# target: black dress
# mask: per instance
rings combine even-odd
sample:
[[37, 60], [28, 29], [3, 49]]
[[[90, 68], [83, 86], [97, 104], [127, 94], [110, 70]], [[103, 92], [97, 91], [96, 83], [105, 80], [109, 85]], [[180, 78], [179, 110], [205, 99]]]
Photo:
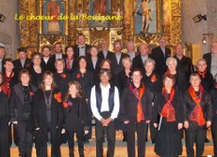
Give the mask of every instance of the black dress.
[[16, 124], [18, 139], [18, 147], [20, 155], [20, 156], [24, 155], [27, 157], [31, 157], [32, 149], [32, 143], [33, 145], [32, 137], [33, 123], [32, 114], [33, 106], [32, 101], [34, 93], [35, 93], [36, 89], [35, 87], [31, 85], [27, 86], [22, 86], [22, 84], [18, 82], [12, 89], [10, 101], [10, 121], [13, 122], [17, 120], [18, 124]]
[[[84, 93], [84, 97], [89, 100], [90, 98], [90, 94], [91, 88], [92, 88], [94, 84], [94, 80], [93, 73], [91, 71], [87, 70], [85, 74], [80, 74], [82, 73], [78, 70], [74, 71], [76, 72], [73, 72], [72, 78], [80, 83], [82, 87]], [[86, 140], [91, 139], [92, 134], [91, 119], [92, 115], [90, 107], [89, 102], [87, 102], [88, 106], [89, 127], [90, 127], [89, 133], [85, 136]]]
[[118, 79], [118, 84], [117, 88], [118, 86], [120, 96], [121, 96], [125, 87], [128, 87], [131, 81], [131, 77], [128, 77], [125, 72], [125, 70], [124, 70], [120, 72], [117, 77]]
[[43, 75], [44, 70], [41, 68], [41, 73], [37, 73], [34, 69], [32, 65], [28, 70], [31, 76], [31, 80], [30, 80], [33, 85], [38, 88], [41, 82]]
[[[153, 120], [154, 123], [159, 123], [158, 130], [156, 138], [155, 151], [159, 156], [172, 157], [177, 157], [177, 156], [182, 154], [182, 144], [181, 140], [182, 136], [182, 130], [178, 130], [178, 123], [183, 123], [183, 109], [180, 97], [181, 97], [181, 93], [180, 95], [176, 90], [174, 96], [174, 97], [171, 103], [175, 111], [175, 121], [171, 122], [167, 122], [167, 118], [161, 116], [162, 121], [160, 122], [158, 121], [159, 117], [159, 113], [161, 113], [163, 108], [167, 101], [163, 95], [160, 91], [155, 97], [155, 108]], [[169, 93], [168, 96], [169, 98]]]
[[[151, 96], [153, 112], [154, 112], [154, 100], [156, 93], [158, 93], [162, 88], [162, 81], [159, 76], [160, 75], [158, 75], [154, 73], [152, 73], [152, 74], [148, 76], [145, 73], [144, 75], [142, 79], [142, 80], [147, 88], [149, 89], [151, 94], [150, 94]], [[149, 126], [150, 128], [150, 136], [153, 143], [155, 142], [156, 134], [157, 134], [157, 130], [153, 125], [153, 121], [151, 121]]]
[[54, 80], [57, 86], [57, 89], [60, 90], [60, 91], [62, 95], [63, 100], [65, 96], [66, 91], [67, 93], [68, 88], [68, 84], [72, 79], [72, 78], [69, 73], [63, 72], [64, 73], [59, 73], [55, 72], [54, 75]]
[[[47, 156], [47, 141], [50, 140], [51, 144], [51, 157], [60, 157], [60, 150], [61, 138], [60, 133], [62, 129], [63, 125], [63, 108], [61, 95], [59, 90], [55, 89], [51, 91], [45, 91], [45, 92], [40, 89], [39, 88], [35, 94], [33, 101], [33, 122], [34, 126], [35, 134], [35, 143], [36, 151], [38, 156]], [[49, 139], [48, 132], [50, 132], [50, 137]], [[37, 128], [39, 128], [39, 130], [35, 130]]]
[[9, 135], [8, 125], [9, 117], [9, 109], [8, 98], [6, 94], [1, 91], [0, 94], [0, 157], [8, 157], [10, 156], [9, 141], [8, 137]]
[[72, 98], [70, 95], [64, 104], [64, 112], [65, 114], [64, 119], [67, 137], [69, 149], [69, 154], [72, 156], [74, 156], [74, 134], [76, 133], [77, 140], [79, 153], [80, 156], [84, 155], [83, 136], [84, 138], [84, 129], [89, 130], [88, 123], [88, 116], [87, 106], [84, 99], [82, 98]]
[[148, 77], [145, 73], [144, 75], [142, 79], [142, 80], [147, 88], [149, 88], [149, 89], [152, 94], [152, 99], [151, 99], [153, 102], [155, 94], [161, 90], [162, 88], [162, 81], [159, 76], [158, 74], [153, 73], [149, 76]]
[[210, 94], [212, 99], [213, 105], [213, 112], [212, 123], [211, 127], [212, 135], [214, 146], [214, 155], [217, 156], [217, 84], [215, 84], [215, 89], [214, 87]]

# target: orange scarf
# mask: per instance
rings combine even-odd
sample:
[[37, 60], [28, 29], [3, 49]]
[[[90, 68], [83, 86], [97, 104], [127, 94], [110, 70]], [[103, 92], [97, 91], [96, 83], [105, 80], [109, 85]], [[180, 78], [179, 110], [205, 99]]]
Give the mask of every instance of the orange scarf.
[[71, 61], [72, 59], [73, 61], [74, 57], [70, 58], [67, 58], [67, 62], [66, 66], [68, 70], [71, 70]]
[[11, 93], [10, 82], [11, 80], [14, 75], [14, 72], [11, 72], [8, 78], [5, 71], [4, 76], [4, 83], [2, 85], [2, 91], [6, 94], [7, 94], [9, 98]]
[[196, 104], [196, 105], [191, 113], [190, 118], [191, 121], [197, 122], [199, 126], [201, 126], [205, 124], [206, 122], [204, 118], [203, 112], [202, 110], [202, 106], [201, 108], [200, 103], [202, 98], [203, 92], [204, 90], [202, 86], [200, 85], [199, 89], [200, 93], [199, 98], [197, 95], [193, 87], [191, 85], [188, 89], [188, 91], [191, 97]]
[[167, 121], [168, 122], [172, 122], [176, 121], [175, 112], [174, 108], [171, 103], [174, 97], [175, 93], [175, 92], [174, 88], [171, 89], [171, 93], [169, 95], [169, 100], [166, 95], [166, 93], [167, 95], [166, 90], [164, 86], [162, 90], [162, 95], [163, 95], [167, 102], [166, 103], [163, 107], [161, 111], [161, 116], [165, 117]]
[[201, 72], [197, 70], [197, 72], [201, 77], [202, 75], [203, 80], [205, 77], [206, 71], [202, 72]]
[[139, 100], [137, 106], [137, 122], [142, 122], [140, 121], [145, 120], [145, 117], [143, 112], [141, 99], [145, 91], [145, 87], [143, 83], [142, 82], [142, 87], [139, 88], [139, 91], [137, 88], [133, 88], [132, 82], [129, 86], [130, 89], [138, 100]]

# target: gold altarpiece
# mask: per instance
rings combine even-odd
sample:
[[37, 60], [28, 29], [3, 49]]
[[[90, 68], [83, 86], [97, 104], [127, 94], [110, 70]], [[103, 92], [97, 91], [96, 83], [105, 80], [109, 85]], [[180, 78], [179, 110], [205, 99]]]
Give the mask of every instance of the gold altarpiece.
[[[110, 15], [117, 15], [117, 9], [120, 9], [118, 14], [123, 17], [121, 21], [111, 20], [108, 26], [94, 26], [90, 27], [89, 20], [76, 20], [66, 19], [62, 20], [61, 33], [49, 33], [45, 32], [45, 25], [44, 20], [30, 20], [24, 19], [19, 21], [19, 28], [20, 46], [24, 46], [28, 48], [28, 51], [32, 52], [36, 51], [40, 51], [41, 46], [46, 45], [52, 45], [56, 42], [61, 42], [63, 46], [68, 45], [75, 45], [77, 41], [76, 41], [78, 33], [82, 33], [85, 35], [87, 43], [93, 45], [98, 45], [104, 38], [109, 41], [109, 49], [112, 50], [112, 43], [118, 39], [122, 40], [125, 45], [128, 40], [133, 40], [137, 46], [141, 42], [154, 46], [158, 45], [158, 41], [159, 37], [164, 36], [167, 40], [169, 46], [173, 46], [181, 42], [181, 37], [182, 33], [181, 28], [181, 0], [150, 0], [155, 2], [156, 6], [156, 29], [155, 33], [150, 33], [146, 32], [141, 34], [135, 34], [135, 28], [137, 24], [135, 21], [136, 19], [134, 15], [135, 10], [138, 0], [110, 0]], [[95, 0], [57, 0], [63, 7], [62, 14], [68, 17], [73, 16], [80, 14], [80, 11], [86, 14], [90, 14], [90, 2]], [[19, 2], [19, 11], [18, 15], [26, 17], [30, 15], [41, 16], [47, 13], [44, 11], [45, 3], [56, 0], [23, 0]]]

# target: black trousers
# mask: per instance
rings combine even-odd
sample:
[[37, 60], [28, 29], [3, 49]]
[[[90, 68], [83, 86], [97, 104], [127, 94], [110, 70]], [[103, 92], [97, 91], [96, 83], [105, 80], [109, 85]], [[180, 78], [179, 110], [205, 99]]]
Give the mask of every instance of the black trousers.
[[206, 134], [206, 129], [204, 125], [204, 127], [200, 127], [195, 125], [193, 127], [190, 125], [191, 126], [187, 129], [186, 130], [186, 144], [187, 156], [190, 157], [194, 157], [194, 151], [193, 146], [195, 140], [196, 142], [196, 157], [201, 157], [204, 151], [204, 146]]
[[[48, 157], [47, 147], [47, 143], [49, 139], [51, 143], [51, 157], [61, 157], [60, 148], [60, 142], [58, 138], [57, 131], [55, 131], [51, 130], [50, 124], [49, 126], [48, 124], [47, 132], [45, 134], [47, 134], [47, 137], [44, 137], [44, 134], [41, 129], [35, 132], [37, 132], [35, 138], [35, 144], [37, 155], [39, 157]], [[41, 137], [42, 135], [43, 137]]]
[[9, 137], [9, 132], [7, 122], [3, 122], [3, 124], [1, 121], [0, 126], [0, 157], [10, 157], [10, 149], [8, 135]]
[[[147, 133], [148, 135], [148, 127], [150, 130], [150, 136], [153, 144], [154, 142], [155, 144], [155, 141], [157, 133], [157, 129], [154, 127], [153, 122], [154, 121], [151, 121], [148, 126], [147, 129]], [[145, 136], [149, 137], [147, 135]]]
[[28, 121], [19, 121], [16, 127], [17, 127], [18, 143], [18, 148], [20, 157], [21, 156], [31, 157], [32, 152], [33, 138], [31, 129], [28, 128], [31, 126], [28, 126], [32, 124], [27, 120]]
[[217, 119], [213, 119], [211, 127], [212, 136], [214, 145], [214, 153], [215, 157], [217, 157]]
[[[17, 125], [13, 125], [13, 128], [12, 125], [10, 125], [9, 127], [8, 125], [9, 134], [8, 135], [10, 147], [12, 145], [12, 141], [14, 141], [15, 145], [18, 146], [18, 136], [17, 129]], [[12, 131], [13, 133], [13, 138], [12, 135]]]
[[138, 153], [138, 157], [144, 157], [145, 155], [146, 140], [147, 136], [147, 125], [146, 121], [141, 121], [139, 124], [136, 120], [136, 118], [131, 118], [133, 119], [130, 119], [128, 124], [126, 125], [127, 129], [127, 145], [128, 157], [135, 157], [135, 132], [137, 132], [137, 137]]
[[[103, 144], [105, 136], [106, 136], [108, 143], [107, 157], [112, 157], [114, 156], [115, 144], [115, 122], [113, 121], [111, 121], [107, 127], [104, 127], [100, 121], [96, 120], [95, 132], [96, 134], [96, 157], [103, 157]], [[100, 114], [105, 119], [110, 117], [110, 113], [108, 112], [104, 112]]]
[[90, 104], [89, 102], [88, 104], [85, 105], [88, 105], [88, 119], [89, 131], [88, 129], [89, 133], [84, 136], [85, 140], [84, 138], [85, 142], [89, 142], [89, 139], [93, 138], [92, 137], [92, 114]]
[[84, 156], [84, 151], [83, 136], [84, 134], [83, 129], [78, 130], [80, 131], [74, 132], [68, 132], [67, 130], [66, 134], [67, 132], [67, 138], [69, 149], [69, 153], [70, 157], [74, 157], [74, 135], [76, 132], [76, 136], [78, 145], [78, 149], [79, 155], [80, 157]]

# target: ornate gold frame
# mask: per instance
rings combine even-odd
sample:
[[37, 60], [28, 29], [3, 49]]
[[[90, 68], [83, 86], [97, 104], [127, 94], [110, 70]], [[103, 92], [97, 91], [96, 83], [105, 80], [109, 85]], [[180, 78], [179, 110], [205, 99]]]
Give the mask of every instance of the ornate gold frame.
[[[136, 36], [134, 34], [134, 19], [131, 13], [134, 11], [137, 0], [111, 0], [111, 11], [113, 12], [118, 3], [123, 2], [124, 6], [123, 13], [123, 26], [119, 28], [114, 27], [106, 29], [98, 30], [89, 28], [88, 25], [81, 29], [76, 27], [78, 21], [69, 20], [65, 22], [65, 27], [63, 36], [59, 38], [65, 38], [61, 41], [66, 45], [76, 45], [76, 37], [79, 32], [83, 32], [88, 40], [88, 43], [92, 44], [96, 44], [96, 40], [100, 40], [104, 38], [108, 39], [110, 44], [110, 48], [112, 51], [112, 44], [114, 40], [118, 39], [122, 39], [123, 43], [126, 44], [128, 40], [134, 40], [136, 45], [142, 42], [147, 43], [154, 46], [158, 45], [158, 40], [160, 36], [164, 36], [168, 40], [168, 45], [173, 46], [181, 42], [182, 31], [181, 30], [181, 0], [157, 0], [157, 9], [158, 19], [157, 28], [158, 32], [155, 34], [148, 34]], [[30, 21], [23, 19], [25, 20], [19, 21], [20, 46], [26, 46], [30, 52], [38, 51], [42, 43], [42, 39], [47, 41], [53, 41], [57, 36], [50, 35], [45, 38], [42, 33], [42, 21]], [[19, 2], [19, 15], [23, 15], [26, 16], [30, 14], [38, 15], [42, 15], [43, 0], [23, 0]], [[63, 0], [66, 5], [65, 9], [65, 13], [68, 17], [70, 14], [75, 15], [77, 14], [77, 7], [80, 2], [84, 10], [88, 10], [88, 5], [86, 0]], [[162, 19], [162, 14], [163, 12], [162, 8], [164, 1], [168, 1], [170, 8], [169, 12], [171, 20], [169, 25], [164, 25]], [[48, 43], [53, 44], [52, 42]]]

